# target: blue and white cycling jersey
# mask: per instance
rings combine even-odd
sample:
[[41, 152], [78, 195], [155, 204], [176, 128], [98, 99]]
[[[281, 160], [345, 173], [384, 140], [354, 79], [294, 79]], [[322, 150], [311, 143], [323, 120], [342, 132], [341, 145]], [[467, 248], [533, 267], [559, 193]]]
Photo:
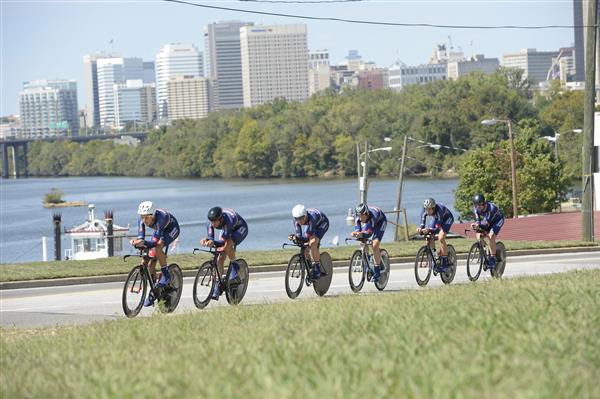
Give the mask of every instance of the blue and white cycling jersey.
[[363, 224], [360, 219], [359, 214], [355, 218], [355, 231], [360, 232], [367, 237], [373, 235], [375, 239], [381, 240], [384, 232], [387, 225], [387, 219], [383, 211], [379, 207], [373, 206], [368, 206], [369, 218], [367, 222]]
[[[434, 209], [433, 215], [431, 215], [432, 219], [428, 227], [436, 231], [441, 228], [443, 231], [447, 233], [454, 221], [453, 215], [449, 209], [444, 205], [440, 203], [437, 203]], [[422, 208], [421, 213], [421, 223], [420, 227], [425, 229], [426, 223], [426, 219], [428, 215], [425, 208]]]
[[[157, 209], [154, 213], [154, 223], [149, 227], [155, 230], [150, 240], [145, 240], [145, 245], [149, 248], [155, 247], [157, 242], [162, 239], [166, 246], [167, 246], [175, 240], [179, 234], [179, 224], [175, 217], [167, 211], [163, 209]], [[138, 221], [138, 238], [143, 240], [145, 236], [145, 225], [141, 216]]]
[[319, 210], [314, 208], [307, 208], [307, 214], [308, 218], [307, 227], [304, 233], [303, 232], [302, 226], [298, 221], [294, 219], [294, 226], [297, 237], [310, 239], [315, 234], [320, 240], [329, 228], [329, 221], [326, 215]]
[[473, 208], [474, 214], [475, 214], [476, 222], [481, 229], [488, 231], [493, 230], [496, 235], [504, 223], [504, 216], [501, 210], [493, 203], [488, 201], [486, 204], [485, 211], [480, 211], [477, 206]]
[[[223, 219], [223, 224], [219, 229], [221, 230], [220, 239], [224, 241], [232, 239], [237, 246], [248, 235], [248, 226], [245, 220], [233, 209], [223, 209], [222, 217]], [[208, 239], [218, 242], [215, 238], [215, 229], [210, 222], [207, 227]]]

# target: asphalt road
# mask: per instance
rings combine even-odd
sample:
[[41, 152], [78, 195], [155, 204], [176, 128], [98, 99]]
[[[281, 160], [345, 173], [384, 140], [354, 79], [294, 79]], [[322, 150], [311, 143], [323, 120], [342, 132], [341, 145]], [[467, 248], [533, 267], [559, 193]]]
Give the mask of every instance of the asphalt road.
[[[123, 282], [5, 290], [0, 291], [0, 326], [26, 328], [74, 324], [84, 324], [102, 320], [124, 318], [121, 303]], [[551, 274], [576, 269], [587, 269], [600, 268], [600, 255], [596, 252], [535, 255], [508, 257], [504, 277]], [[285, 292], [284, 281], [285, 272], [267, 272], [251, 274], [247, 292], [242, 304], [283, 302], [289, 300]], [[408, 289], [420, 289], [416, 283], [412, 263], [393, 264], [389, 282], [385, 291], [396, 291]], [[356, 295], [349, 289], [347, 268], [339, 268], [334, 271], [332, 283], [326, 296], [347, 295]], [[175, 313], [207, 311], [196, 309], [192, 301], [193, 278], [185, 278], [183, 292], [179, 306]], [[466, 262], [459, 260], [459, 266], [453, 284], [469, 282], [466, 275]], [[305, 286], [297, 300], [305, 300], [316, 296], [312, 287]], [[217, 306], [229, 306], [224, 295], [218, 302], [212, 300], [207, 309]], [[372, 283], [365, 283], [362, 293], [377, 293], [376, 289]], [[443, 285], [440, 278], [432, 276], [428, 288]], [[144, 308], [138, 317], [147, 316], [158, 310], [152, 308]], [[477, 284], [490, 278], [489, 273], [483, 272]]]

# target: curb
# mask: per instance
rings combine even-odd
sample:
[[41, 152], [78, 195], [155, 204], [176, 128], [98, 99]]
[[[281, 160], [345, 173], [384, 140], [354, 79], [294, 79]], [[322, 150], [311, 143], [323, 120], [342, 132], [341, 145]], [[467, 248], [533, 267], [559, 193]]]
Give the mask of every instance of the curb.
[[[0, 290], [49, 287], [102, 283], [119, 282], [123, 282], [126, 278], [128, 274], [118, 274], [114, 275], [78, 277], [36, 280], [6, 282], [0, 283]], [[566, 253], [600, 252], [600, 246], [592, 246], [588, 247], [550, 248], [526, 250], [528, 249], [507, 251], [509, 255], [515, 256]], [[286, 270], [288, 264], [280, 264], [276, 265], [257, 266], [249, 268], [252, 273], [263, 272], [274, 272]], [[392, 263], [409, 263], [414, 261], [414, 256], [390, 258]], [[334, 268], [348, 267], [348, 260], [338, 260], [333, 262]], [[196, 274], [196, 270], [183, 270], [183, 277], [194, 277]], [[457, 254], [457, 259], [463, 260], [467, 258], [467, 253]]]

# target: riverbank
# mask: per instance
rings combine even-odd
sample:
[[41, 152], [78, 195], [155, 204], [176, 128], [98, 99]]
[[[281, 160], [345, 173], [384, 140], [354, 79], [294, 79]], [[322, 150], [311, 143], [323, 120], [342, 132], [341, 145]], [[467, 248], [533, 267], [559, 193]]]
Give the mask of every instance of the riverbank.
[[[93, 260], [79, 261], [71, 260], [67, 261], [35, 262], [19, 264], [0, 264], [0, 282], [24, 281], [81, 277], [120, 275], [127, 274], [137, 261], [137, 257], [131, 258], [125, 263], [121, 257], [115, 257]], [[239, 251], [239, 257], [244, 258], [254, 271], [263, 270], [270, 270], [267, 266], [275, 266], [279, 269], [283, 268], [296, 251], [287, 249], [269, 251]], [[589, 247], [600, 247], [599, 243], [592, 242], [560, 240], [562, 241], [503, 241], [510, 255], [510, 251], [545, 249], [550, 250], [560, 248]], [[385, 243], [381, 246], [389, 252], [391, 258], [406, 258], [405, 261], [410, 261], [416, 253], [419, 247], [423, 245], [423, 241], [413, 241], [409, 242]], [[184, 271], [197, 269], [200, 264], [211, 258], [203, 253], [202, 255], [178, 254], [169, 256], [169, 262], [177, 263]], [[358, 247], [349, 245], [322, 249], [330, 254], [334, 261], [347, 261]], [[458, 238], [449, 241], [454, 246], [458, 254], [466, 254], [474, 240]]]

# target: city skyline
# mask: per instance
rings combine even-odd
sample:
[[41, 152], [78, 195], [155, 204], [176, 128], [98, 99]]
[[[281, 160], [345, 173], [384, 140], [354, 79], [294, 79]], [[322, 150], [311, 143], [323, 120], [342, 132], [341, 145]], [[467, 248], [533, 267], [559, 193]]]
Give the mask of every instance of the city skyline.
[[[160, 48], [168, 43], [193, 43], [206, 56], [203, 32], [205, 26], [220, 21], [248, 21], [260, 25], [307, 24], [308, 50], [328, 49], [332, 65], [340, 63], [351, 49], [355, 49], [367, 60], [375, 62], [378, 66], [387, 67], [399, 59], [408, 65], [419, 65], [427, 62], [435, 45], [448, 42], [449, 34], [455, 47], [461, 47], [466, 56], [483, 53], [487, 57], [501, 58], [504, 53], [513, 53], [525, 48], [536, 48], [540, 51], [551, 51], [574, 44], [573, 29], [527, 30], [486, 30], [380, 27], [375, 26], [313, 21], [292, 18], [272, 17], [235, 12], [209, 10], [163, 2], [148, 1], [110, 2], [19, 2], [3, 1], [1, 6], [2, 28], [2, 115], [18, 114], [18, 94], [24, 82], [37, 79], [72, 79], [78, 81], [78, 97], [82, 100], [86, 97], [82, 56], [97, 51], [118, 52], [125, 57], [136, 57], [153, 62]], [[341, 5], [261, 4], [220, 0], [219, 5], [267, 11], [385, 21], [481, 25], [513, 24], [518, 25], [571, 25], [573, 21], [572, 0], [564, 1], [534, 1], [523, 3], [489, 1], [476, 3], [469, 1], [408, 2], [404, 1], [365, 1]], [[84, 100], [78, 106], [83, 109]]]

